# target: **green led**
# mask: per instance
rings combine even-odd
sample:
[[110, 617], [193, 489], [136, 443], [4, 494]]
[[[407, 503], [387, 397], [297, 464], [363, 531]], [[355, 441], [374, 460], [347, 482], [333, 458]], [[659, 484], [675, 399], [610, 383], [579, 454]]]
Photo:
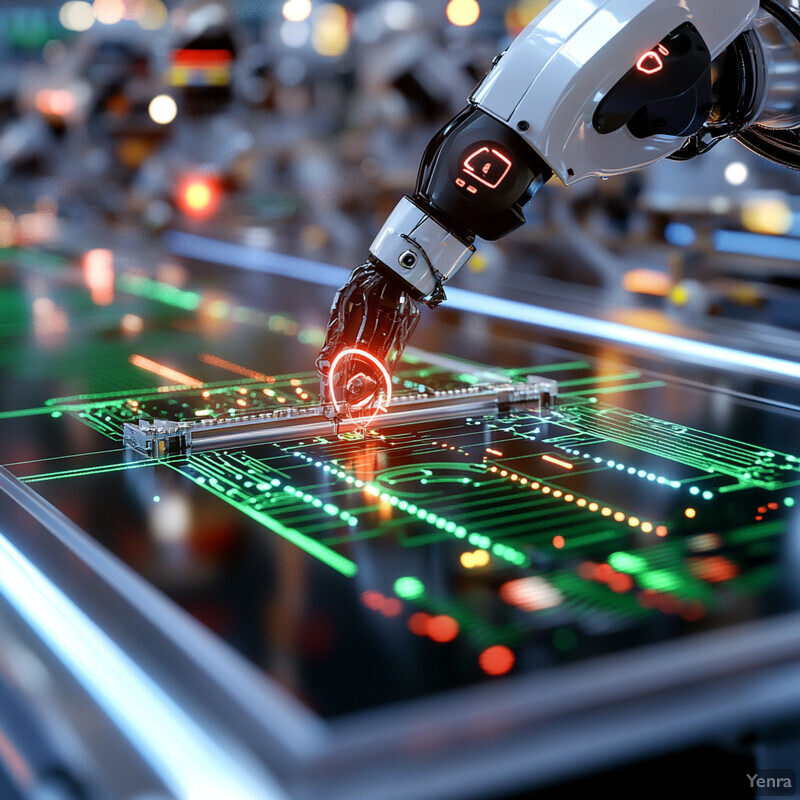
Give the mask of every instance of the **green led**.
[[467, 534], [466, 529], [462, 526], [457, 526], [454, 531], [455, 536], [458, 538], [464, 538]]
[[658, 570], [656, 571], [648, 572], [641, 576], [640, 581], [645, 588], [666, 592], [675, 590], [678, 586], [678, 581], [674, 575], [664, 570]]
[[335, 516], [338, 514], [338, 510], [335, 505], [330, 504], [326, 504], [322, 507], [324, 511], [331, 516]]
[[795, 503], [794, 499], [790, 497], [788, 497], [784, 499], [784, 505], [789, 508], [794, 507]]
[[58, 411], [55, 411], [51, 413], [51, 417], [56, 419], [61, 417], [62, 416], [62, 412]]
[[703, 499], [708, 500], [710, 500], [714, 497], [713, 492], [712, 492], [708, 490], [704, 491], [702, 495]]
[[428, 513], [426, 518], [427, 522], [431, 524], [435, 524], [438, 520], [438, 516], [435, 513], [431, 512], [429, 513]]
[[451, 521], [446, 523], [445, 528], [446, 532], [450, 533], [454, 533], [455, 532], [457, 527], [455, 523]]
[[420, 519], [425, 519], [427, 516], [428, 512], [424, 509], [419, 509], [417, 512], [416, 516]]
[[477, 547], [481, 546], [482, 537], [478, 534], [474, 533], [469, 535], [468, 540], [470, 543]]
[[692, 486], [689, 490], [690, 494], [695, 496], [699, 494], [700, 493], [700, 489], [696, 486]]
[[398, 508], [403, 511], [408, 510], [409, 508], [409, 504], [404, 500], [400, 500], [398, 503]]
[[647, 562], [639, 556], [625, 552], [617, 552], [608, 557], [608, 563], [616, 570], [620, 572], [636, 574], [647, 569]]
[[413, 515], [417, 513], [417, 506], [413, 504], [408, 504], [406, 509], [410, 515]]
[[421, 597], [425, 590], [423, 583], [416, 577], [406, 576], [408, 577], [402, 577], [396, 580], [393, 587], [397, 596], [407, 600], [415, 600]]
[[153, 502], [156, 503], [160, 502], [160, 496], [156, 495], [153, 498]]

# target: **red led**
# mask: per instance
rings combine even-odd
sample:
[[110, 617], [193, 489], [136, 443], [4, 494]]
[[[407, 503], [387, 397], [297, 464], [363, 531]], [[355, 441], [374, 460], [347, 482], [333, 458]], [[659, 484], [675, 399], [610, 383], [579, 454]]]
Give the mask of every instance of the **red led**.
[[511, 160], [495, 148], [484, 145], [472, 152], [463, 162], [463, 169], [469, 176], [490, 189], [496, 189], [506, 177], [510, 171], [512, 166]]
[[643, 54], [636, 63], [637, 70], [647, 75], [655, 74], [661, 71], [664, 66], [661, 56], [657, 52], [650, 50]]

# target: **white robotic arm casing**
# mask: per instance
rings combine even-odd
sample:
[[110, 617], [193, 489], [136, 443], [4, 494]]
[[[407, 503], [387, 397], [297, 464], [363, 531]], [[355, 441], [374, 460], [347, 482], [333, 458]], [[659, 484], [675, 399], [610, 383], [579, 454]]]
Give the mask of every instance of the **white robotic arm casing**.
[[551, 4], [517, 37], [473, 93], [471, 100], [482, 110], [517, 131], [528, 142], [566, 185], [588, 177], [601, 177], [624, 173], [649, 165], [679, 150], [687, 137], [663, 135], [637, 139], [625, 126], [611, 133], [601, 134], [592, 125], [593, 116], [601, 100], [643, 55], [642, 42], [654, 46], [679, 25], [690, 22], [698, 29], [714, 59], [737, 35], [747, 28], [760, 7], [757, 0], [564, 0]]

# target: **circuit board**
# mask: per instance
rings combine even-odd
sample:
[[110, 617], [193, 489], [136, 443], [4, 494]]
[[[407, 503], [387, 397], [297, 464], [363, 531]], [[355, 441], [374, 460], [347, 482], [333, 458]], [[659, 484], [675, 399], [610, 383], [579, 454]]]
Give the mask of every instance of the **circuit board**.
[[[133, 267], [116, 269], [113, 301], [98, 303], [79, 268], [57, 258], [11, 252], [0, 293], [5, 379], [0, 432], [6, 439], [5, 466], [80, 525], [85, 531], [323, 716], [330, 717], [732, 624], [795, 608], [782, 554], [800, 484], [800, 425], [794, 409], [771, 406], [718, 387], [691, 386], [650, 374], [636, 365], [543, 346], [537, 363], [526, 364], [518, 353], [503, 367], [412, 351], [393, 376], [397, 396], [454, 391], [475, 386], [488, 372], [517, 382], [532, 373], [559, 381], [559, 401], [548, 409], [531, 404], [409, 424], [379, 424], [363, 433], [317, 435], [152, 459], [122, 446], [122, 426], [142, 418], [186, 422], [257, 414], [317, 403], [317, 376], [307, 370], [322, 339], [321, 325], [304, 323], [308, 313], [287, 310], [286, 293], [270, 293], [266, 308], [181, 271], [181, 282]], [[37, 303], [48, 313], [37, 323]]]

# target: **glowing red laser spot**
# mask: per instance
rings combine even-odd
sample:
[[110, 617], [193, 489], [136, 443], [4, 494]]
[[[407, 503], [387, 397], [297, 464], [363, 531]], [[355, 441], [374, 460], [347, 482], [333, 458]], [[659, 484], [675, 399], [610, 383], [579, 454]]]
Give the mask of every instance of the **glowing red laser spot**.
[[[388, 371], [381, 361], [368, 352], [359, 348], [346, 348], [338, 353], [331, 363], [328, 375], [332, 376], [336, 374], [337, 367], [345, 357], [350, 356], [362, 358], [376, 367], [384, 380], [385, 390], [385, 402], [380, 402], [368, 419], [355, 420], [351, 417], [352, 421], [361, 427], [368, 427], [379, 413], [386, 410], [392, 399], [392, 386], [391, 377]], [[335, 413], [339, 414], [341, 406], [337, 401], [333, 387], [329, 385], [331, 399]]]

